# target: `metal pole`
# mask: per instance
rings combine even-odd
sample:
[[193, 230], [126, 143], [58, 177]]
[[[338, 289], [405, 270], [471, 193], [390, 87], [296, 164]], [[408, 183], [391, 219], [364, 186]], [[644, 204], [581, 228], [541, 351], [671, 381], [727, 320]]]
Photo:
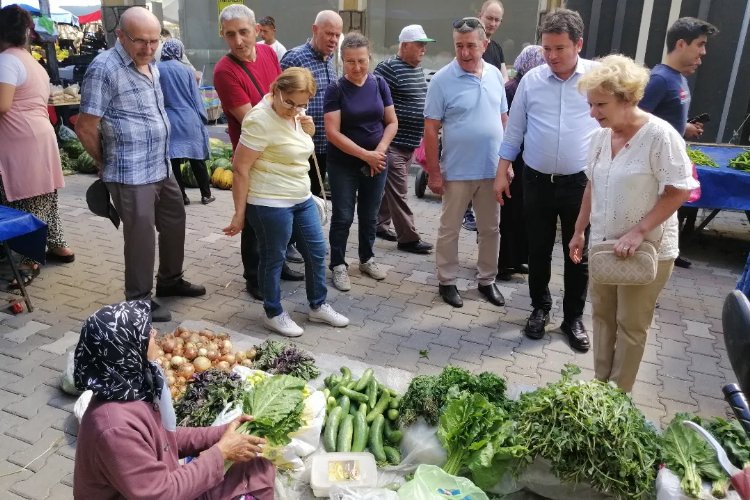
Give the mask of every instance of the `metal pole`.
[[[60, 79], [59, 74], [58, 62], [56, 58], [56, 51], [54, 42], [45, 42], [44, 44], [48, 67], [51, 81], [54, 83], [58, 83]], [[51, 19], [50, 12], [50, 7], [49, 0], [40, 0], [39, 5], [42, 17], [43, 16]]]
[[586, 58], [591, 59], [596, 55], [596, 48], [599, 28], [599, 24], [601, 16], [602, 0], [593, 0], [592, 8], [589, 26], [589, 36], [587, 41]]
[[737, 45], [733, 64], [721, 118], [719, 128], [715, 142], [719, 143], [722, 139], [726, 128], [728, 115], [732, 100], [735, 87], [737, 82], [737, 78], [739, 67], [747, 37], [748, 29], [748, 25], [750, 22], [750, 0], [747, 0], [738, 44]]
[[621, 53], [622, 38], [626, 12], [627, 8], [627, 0], [618, 0], [616, 8], [612, 45], [612, 52], [617, 53]]

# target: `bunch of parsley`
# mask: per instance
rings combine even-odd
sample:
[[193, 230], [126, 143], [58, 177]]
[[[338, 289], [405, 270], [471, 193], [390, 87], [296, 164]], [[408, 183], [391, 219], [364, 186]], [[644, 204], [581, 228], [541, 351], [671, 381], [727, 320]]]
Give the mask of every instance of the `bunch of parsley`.
[[572, 376], [581, 372], [576, 366], [566, 365], [561, 380], [522, 395], [513, 411], [520, 443], [528, 448], [528, 462], [539, 456], [549, 461], [553, 471], [562, 481], [574, 483], [589, 482], [596, 490], [621, 498], [636, 499], [652, 497], [659, 458], [659, 438], [654, 428], [646, 422], [644, 415], [635, 407], [630, 397], [613, 385], [595, 381], [574, 381]]

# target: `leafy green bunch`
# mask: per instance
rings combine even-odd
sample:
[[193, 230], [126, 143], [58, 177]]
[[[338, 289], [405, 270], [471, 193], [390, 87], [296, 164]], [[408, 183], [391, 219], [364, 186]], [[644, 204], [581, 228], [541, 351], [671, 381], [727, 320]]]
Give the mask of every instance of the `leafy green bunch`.
[[210, 426], [227, 404], [241, 399], [244, 393], [243, 388], [243, 383], [239, 375], [212, 368], [203, 372], [197, 373], [187, 382], [187, 389], [183, 397], [176, 402], [174, 406], [178, 424], [186, 426], [195, 427]]
[[581, 370], [571, 365], [566, 365], [561, 380], [522, 395], [514, 410], [520, 444], [528, 448], [528, 462], [539, 456], [548, 460], [555, 475], [563, 481], [572, 483], [589, 482], [596, 490], [621, 498], [645, 498], [651, 496], [654, 486], [659, 454], [659, 437], [629, 397], [613, 385], [597, 381], [577, 381], [571, 378]]
[[478, 375], [473, 374], [467, 370], [453, 366], [446, 366], [439, 375], [421, 375], [413, 378], [402, 399], [400, 407], [401, 414], [400, 423], [407, 426], [413, 423], [419, 416], [423, 416], [430, 425], [437, 425], [442, 410], [449, 398], [449, 393], [451, 389], [483, 395], [489, 402], [506, 408], [509, 403], [506, 397], [506, 383], [504, 379], [490, 372], [484, 372]]
[[248, 390], [244, 397], [243, 407], [244, 413], [253, 416], [253, 420], [243, 423], [237, 431], [265, 438], [271, 446], [288, 444], [291, 440], [289, 434], [298, 430], [302, 424], [302, 413], [304, 409], [304, 393], [305, 381], [296, 377], [285, 375], [277, 375], [272, 377], [268, 377]]
[[527, 449], [518, 444], [514, 429], [515, 425], [505, 410], [491, 403], [481, 394], [461, 391], [450, 399], [440, 417], [437, 435], [442, 445], [448, 453], [447, 463], [442, 467], [448, 474], [459, 475], [468, 469], [475, 484], [481, 488], [487, 489], [498, 483], [513, 460], [525, 456]]

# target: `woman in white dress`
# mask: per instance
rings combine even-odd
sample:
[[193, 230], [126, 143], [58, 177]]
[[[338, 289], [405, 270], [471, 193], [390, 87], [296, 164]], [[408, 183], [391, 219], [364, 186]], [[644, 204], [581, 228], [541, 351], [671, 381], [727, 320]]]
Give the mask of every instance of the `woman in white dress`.
[[642, 242], [647, 240], [655, 244], [658, 250], [658, 267], [655, 281], [645, 285], [607, 285], [591, 282], [590, 295], [592, 303], [594, 366], [596, 379], [614, 382], [625, 392], [631, 392], [639, 368], [658, 296], [671, 275], [674, 259], [678, 254], [678, 232], [676, 212], [697, 185], [691, 174], [691, 163], [687, 155], [685, 142], [668, 122], [637, 108], [637, 104], [642, 97], [649, 75], [646, 69], [625, 56], [611, 55], [602, 59], [599, 67], [583, 75], [578, 84], [579, 89], [587, 94], [592, 116], [603, 128], [592, 137], [587, 170], [588, 181], [574, 235], [569, 245], [571, 260], [579, 262], [584, 251], [584, 230], [591, 223], [591, 244], [606, 240], [617, 240], [613, 250], [621, 258], [631, 257]]

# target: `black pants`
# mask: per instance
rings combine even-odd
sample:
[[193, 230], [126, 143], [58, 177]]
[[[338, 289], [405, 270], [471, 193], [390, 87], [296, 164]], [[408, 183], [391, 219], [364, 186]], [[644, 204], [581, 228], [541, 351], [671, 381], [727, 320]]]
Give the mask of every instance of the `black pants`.
[[[311, 183], [311, 191], [314, 196], [322, 197], [322, 192], [323, 186], [320, 185], [314, 161], [313, 156], [310, 156], [309, 161], [310, 169], [308, 173]], [[317, 154], [318, 165], [320, 169], [320, 174], [321, 178], [325, 183], [327, 169], [326, 162], [327, 154]]]
[[241, 257], [244, 269], [243, 276], [245, 280], [252, 283], [257, 286], [258, 282], [258, 270], [260, 257], [259, 254], [259, 242], [254, 230], [247, 220], [247, 216], [244, 222], [244, 226], [241, 235]]
[[557, 176], [553, 178], [548, 174], [543, 174], [527, 166], [524, 172], [524, 204], [528, 233], [529, 255], [529, 288], [533, 307], [549, 311], [552, 305], [552, 300], [549, 288], [552, 254], [556, 237], [557, 221], [559, 217], [562, 233], [562, 247], [564, 258], [564, 296], [563, 305], [564, 319], [572, 320], [582, 316], [587, 293], [588, 277], [588, 257], [586, 248], [588, 244], [589, 229], [586, 230], [586, 243], [581, 264], [575, 264], [570, 260], [568, 246], [573, 234], [587, 180], [583, 172], [567, 176]]
[[517, 268], [523, 264], [528, 264], [528, 242], [524, 204], [524, 175], [525, 165], [520, 157], [513, 164], [515, 177], [510, 186], [511, 199], [507, 199], [501, 208], [500, 231], [500, 251], [498, 261], [498, 270]]
[[181, 164], [186, 161], [190, 161], [190, 165], [199, 187], [202, 197], [206, 198], [211, 196], [210, 185], [210, 181], [206, 165], [204, 160], [195, 159], [171, 158], [171, 164], [173, 173], [182, 193], [184, 199], [185, 195], [185, 187], [181, 172]]

